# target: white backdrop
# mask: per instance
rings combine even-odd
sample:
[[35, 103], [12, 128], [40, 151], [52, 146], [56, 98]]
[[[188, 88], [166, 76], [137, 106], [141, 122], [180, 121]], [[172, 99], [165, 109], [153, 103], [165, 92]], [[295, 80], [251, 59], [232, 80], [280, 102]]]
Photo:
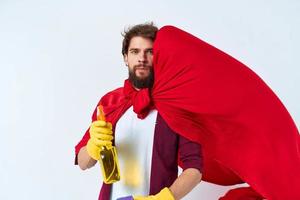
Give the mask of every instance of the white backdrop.
[[[172, 0], [162, 1], [112, 1], [54, 0], [50, 1], [36, 0], [0, 0], [0, 87], [1, 91], [0, 106], [0, 199], [59, 200], [97, 199], [101, 180], [99, 166], [83, 172], [74, 164], [74, 147], [90, 124], [90, 116], [98, 100], [105, 92], [122, 85], [128, 71], [122, 61], [121, 50], [121, 33], [126, 26], [153, 20], [159, 27], [168, 24], [174, 25], [191, 33], [230, 54], [250, 67], [268, 83], [287, 107], [299, 128], [300, 120], [300, 96], [298, 87], [300, 86], [299, 54], [300, 50], [300, 3], [296, 0], [279, 1], [275, 0], [218, 1], [212, 0], [176, 1]], [[205, 200], [214, 200], [229, 188], [209, 184], [201, 182], [184, 200], [200, 199]]]

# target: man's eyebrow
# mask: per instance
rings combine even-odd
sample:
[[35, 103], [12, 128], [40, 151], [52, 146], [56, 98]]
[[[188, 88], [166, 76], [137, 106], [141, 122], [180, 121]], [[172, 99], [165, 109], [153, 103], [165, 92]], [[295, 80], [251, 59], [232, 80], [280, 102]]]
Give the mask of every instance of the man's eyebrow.
[[139, 50], [139, 48], [130, 48], [129, 51], [135, 50]]
[[[140, 51], [142, 49], [136, 48], [130, 48], [129, 51]], [[153, 50], [153, 48], [146, 48], [145, 51]]]

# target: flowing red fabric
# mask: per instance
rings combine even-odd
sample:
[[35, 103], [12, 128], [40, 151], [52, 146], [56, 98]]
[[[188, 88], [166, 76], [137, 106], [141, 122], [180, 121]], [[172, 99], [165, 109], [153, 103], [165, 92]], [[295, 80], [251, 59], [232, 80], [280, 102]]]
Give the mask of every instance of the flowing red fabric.
[[[287, 110], [278, 98], [260, 77], [243, 64], [221, 51], [186, 32], [171, 26], [165, 26], [158, 31], [154, 46], [154, 63], [155, 81], [152, 96], [154, 104], [162, 116], [173, 130], [192, 140], [202, 144], [205, 158], [203, 178], [210, 182], [220, 184], [232, 184], [240, 182], [234, 175], [235, 174], [267, 199], [274, 200], [300, 200], [300, 173], [299, 134], [297, 128]], [[230, 170], [233, 174], [224, 172], [224, 168]]]
[[[125, 86], [109, 93], [102, 98], [100, 102], [103, 106], [107, 120], [115, 124], [125, 111], [132, 105], [140, 118], [145, 117], [150, 109], [154, 106], [172, 129], [179, 134], [201, 144], [204, 158], [203, 180], [216, 184], [229, 185], [246, 182], [257, 192], [269, 200], [300, 200], [300, 173], [299, 134], [297, 128], [287, 110], [278, 98], [260, 77], [243, 64], [221, 51], [186, 32], [172, 26], [165, 26], [158, 31], [154, 46], [154, 84], [149, 96], [149, 90], [135, 91], [129, 82], [125, 80]], [[87, 142], [89, 136], [87, 132], [81, 143], [76, 147], [76, 151]]]

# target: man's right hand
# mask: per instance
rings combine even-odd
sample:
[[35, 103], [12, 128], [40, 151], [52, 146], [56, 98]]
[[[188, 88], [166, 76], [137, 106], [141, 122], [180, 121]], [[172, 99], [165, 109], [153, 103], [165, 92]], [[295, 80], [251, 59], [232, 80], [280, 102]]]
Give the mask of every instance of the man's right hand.
[[96, 160], [99, 160], [100, 158], [100, 151], [103, 145], [104, 146], [111, 146], [112, 144], [113, 137], [112, 134], [112, 125], [111, 123], [99, 120], [97, 120], [92, 123], [89, 130], [90, 134], [90, 138], [87, 144], [87, 151], [90, 157], [91, 157]]

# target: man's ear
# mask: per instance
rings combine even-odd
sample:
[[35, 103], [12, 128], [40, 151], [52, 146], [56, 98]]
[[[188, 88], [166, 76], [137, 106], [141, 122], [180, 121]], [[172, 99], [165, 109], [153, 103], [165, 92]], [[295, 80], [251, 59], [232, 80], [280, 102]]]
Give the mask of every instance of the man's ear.
[[128, 55], [126, 54], [124, 54], [123, 58], [126, 65], [127, 67], [128, 65]]

